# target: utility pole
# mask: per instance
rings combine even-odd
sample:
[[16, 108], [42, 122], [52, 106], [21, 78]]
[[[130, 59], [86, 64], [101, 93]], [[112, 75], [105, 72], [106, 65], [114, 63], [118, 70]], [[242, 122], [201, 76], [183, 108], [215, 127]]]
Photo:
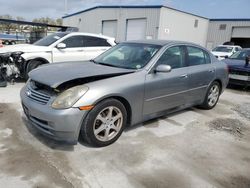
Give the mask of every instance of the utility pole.
[[65, 15], [69, 14], [68, 13], [68, 2], [69, 1], [65, 0], [64, 5], [65, 11]]

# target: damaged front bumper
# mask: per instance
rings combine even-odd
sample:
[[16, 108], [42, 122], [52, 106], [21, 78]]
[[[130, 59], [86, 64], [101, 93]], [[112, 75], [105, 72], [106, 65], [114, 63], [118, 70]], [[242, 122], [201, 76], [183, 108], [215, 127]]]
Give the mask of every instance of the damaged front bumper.
[[52, 108], [51, 105], [55, 97], [51, 97], [48, 101], [47, 104], [43, 104], [39, 103], [36, 99], [29, 98], [30, 87], [29, 89], [27, 85], [22, 88], [20, 95], [24, 112], [27, 117], [29, 122], [41, 133], [46, 136], [52, 139], [57, 141], [61, 141], [65, 142], [69, 144], [77, 144], [81, 126], [83, 120], [86, 115], [86, 111], [82, 111], [77, 108], [73, 108], [58, 110]]

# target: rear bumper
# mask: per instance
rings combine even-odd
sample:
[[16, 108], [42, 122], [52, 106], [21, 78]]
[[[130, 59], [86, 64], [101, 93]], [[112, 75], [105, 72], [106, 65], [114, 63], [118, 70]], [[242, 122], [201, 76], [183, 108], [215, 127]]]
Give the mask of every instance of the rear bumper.
[[71, 144], [76, 144], [78, 140], [80, 130], [82, 122], [86, 114], [86, 111], [81, 111], [77, 108], [72, 108], [60, 110], [56, 110], [51, 107], [51, 100], [46, 105], [40, 104], [27, 97], [25, 92], [27, 87], [23, 87], [20, 94], [23, 108], [26, 116], [28, 120], [32, 125], [34, 127], [41, 133], [46, 136], [54, 140], [58, 141], [62, 141]]

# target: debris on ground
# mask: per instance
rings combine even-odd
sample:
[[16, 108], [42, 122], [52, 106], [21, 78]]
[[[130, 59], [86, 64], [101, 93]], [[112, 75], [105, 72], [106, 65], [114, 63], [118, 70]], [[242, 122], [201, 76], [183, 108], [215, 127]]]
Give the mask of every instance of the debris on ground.
[[227, 132], [233, 135], [238, 137], [242, 137], [244, 135], [244, 131], [246, 130], [245, 124], [238, 120], [239, 119], [223, 118], [218, 118], [214, 120], [210, 122], [209, 121], [209, 126], [212, 130], [216, 130], [223, 131]]

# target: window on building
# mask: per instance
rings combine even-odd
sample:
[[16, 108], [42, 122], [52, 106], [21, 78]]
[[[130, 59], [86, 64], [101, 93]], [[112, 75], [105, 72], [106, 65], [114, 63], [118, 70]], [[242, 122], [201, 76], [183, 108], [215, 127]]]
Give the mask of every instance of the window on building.
[[194, 47], [189, 46], [187, 47], [188, 57], [188, 62], [189, 66], [193, 66], [198, 65], [206, 64], [210, 63], [210, 58], [208, 54], [201, 49]]
[[198, 22], [200, 21], [196, 19], [194, 23], [194, 27], [197, 28], [198, 26]]
[[220, 30], [225, 30], [226, 28], [226, 24], [220, 24], [219, 29]]

